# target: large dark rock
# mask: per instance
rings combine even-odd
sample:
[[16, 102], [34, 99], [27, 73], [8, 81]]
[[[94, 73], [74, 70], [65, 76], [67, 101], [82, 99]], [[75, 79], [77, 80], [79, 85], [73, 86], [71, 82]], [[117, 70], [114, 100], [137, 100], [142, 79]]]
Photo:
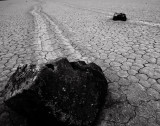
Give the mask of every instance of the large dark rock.
[[122, 21], [126, 21], [127, 19], [126, 14], [122, 13], [114, 13], [113, 20], [115, 21], [119, 21], [117, 20]]
[[11, 108], [24, 116], [28, 118], [28, 125], [41, 126], [47, 125], [46, 126], [57, 124], [55, 125], [78, 126], [92, 126], [96, 124], [99, 118], [99, 115], [105, 102], [105, 97], [107, 93], [108, 84], [102, 71], [100, 67], [93, 63], [87, 64], [84, 61], [70, 62], [65, 58], [60, 58], [55, 60], [54, 60], [40, 66], [31, 64], [29, 65], [25, 65], [19, 66], [14, 74], [10, 78], [5, 89], [5, 103]]

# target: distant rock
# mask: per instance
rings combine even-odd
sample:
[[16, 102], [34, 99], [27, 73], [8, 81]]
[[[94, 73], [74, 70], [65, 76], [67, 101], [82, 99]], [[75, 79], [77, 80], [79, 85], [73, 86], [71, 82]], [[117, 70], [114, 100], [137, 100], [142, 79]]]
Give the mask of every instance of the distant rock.
[[122, 21], [126, 21], [127, 19], [126, 14], [122, 13], [114, 13], [113, 20], [115, 21], [119, 21], [117, 20]]
[[105, 102], [105, 98], [108, 92], [108, 84], [102, 71], [100, 67], [94, 63], [86, 64], [84, 61], [70, 62], [65, 58], [59, 58], [49, 62], [45, 64], [38, 65], [30, 64], [23, 65], [18, 67], [16, 71], [10, 78], [5, 88], [5, 94], [4, 96], [5, 100], [5, 104], [28, 119], [28, 125], [31, 126], [45, 126], [57, 125], [64, 126], [92, 126], [96, 124], [99, 118], [100, 113]]

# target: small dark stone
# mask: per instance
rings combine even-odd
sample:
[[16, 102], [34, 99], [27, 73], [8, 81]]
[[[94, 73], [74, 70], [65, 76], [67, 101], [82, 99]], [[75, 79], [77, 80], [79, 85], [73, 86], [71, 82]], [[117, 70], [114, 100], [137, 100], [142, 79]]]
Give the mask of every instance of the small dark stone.
[[117, 20], [122, 21], [126, 21], [127, 19], [126, 14], [122, 13], [114, 13], [113, 20], [115, 21], [119, 21]]
[[108, 84], [102, 71], [100, 67], [94, 63], [86, 64], [84, 61], [70, 62], [65, 58], [58, 58], [40, 66], [31, 64], [27, 65], [19, 66], [14, 74], [10, 78], [5, 88], [4, 99], [5, 97], [5, 104], [28, 119], [28, 125], [35, 125], [42, 126], [46, 125], [48, 126], [56, 124], [56, 125], [71, 126], [92, 126], [96, 124], [99, 118], [103, 106], [105, 102], [105, 98], [107, 94]]

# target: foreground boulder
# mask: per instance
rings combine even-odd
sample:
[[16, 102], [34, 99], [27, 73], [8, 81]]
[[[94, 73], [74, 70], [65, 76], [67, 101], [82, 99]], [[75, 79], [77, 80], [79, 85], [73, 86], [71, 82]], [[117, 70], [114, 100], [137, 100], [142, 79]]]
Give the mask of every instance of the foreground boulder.
[[40, 66], [31, 64], [19, 66], [14, 74], [10, 78], [5, 89], [5, 104], [28, 119], [28, 125], [48, 126], [56, 124], [56, 125], [71, 126], [92, 126], [96, 124], [99, 118], [99, 115], [105, 102], [105, 97], [107, 94], [107, 90], [108, 84], [102, 71], [100, 67], [93, 63], [87, 64], [84, 61], [70, 62], [65, 58], [60, 58], [55, 60], [54, 60]]
[[114, 13], [113, 20], [115, 21], [119, 21], [117, 20], [122, 21], [126, 21], [127, 19], [126, 14], [122, 13]]

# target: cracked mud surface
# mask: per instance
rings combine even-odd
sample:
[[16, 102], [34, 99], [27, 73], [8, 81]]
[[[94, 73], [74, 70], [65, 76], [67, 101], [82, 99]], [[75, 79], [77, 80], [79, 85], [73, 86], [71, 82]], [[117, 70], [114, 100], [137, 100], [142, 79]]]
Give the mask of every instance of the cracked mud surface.
[[[1, 1], [3, 5], [0, 3], [0, 82], [0, 90], [2, 91], [8, 78], [14, 71], [18, 64], [23, 63], [39, 63], [62, 56], [66, 56], [70, 61], [79, 59], [88, 62], [94, 62], [102, 67], [106, 77], [110, 81], [109, 85], [109, 89], [111, 93], [111, 97], [118, 102], [108, 109], [105, 108], [99, 125], [104, 126], [160, 126], [160, 23], [160, 17], [159, 13], [160, 7], [160, 2], [155, 0], [151, 2], [148, 0], [135, 3], [126, 3], [126, 0], [118, 0], [121, 2], [111, 2], [102, 0], [98, 2], [94, 0], [81, 1], [75, 0], [68, 1], [64, 0], [58, 1], [54, 0], [46, 1], [22, 1], [15, 0], [15, 2], [11, 1]], [[21, 117], [2, 104], [3, 96], [0, 99], [0, 124], [6, 126], [25, 125], [25, 120]], [[125, 11], [130, 19], [126, 22], [114, 22], [110, 19], [114, 11]], [[125, 6], [122, 4], [125, 2]]]

